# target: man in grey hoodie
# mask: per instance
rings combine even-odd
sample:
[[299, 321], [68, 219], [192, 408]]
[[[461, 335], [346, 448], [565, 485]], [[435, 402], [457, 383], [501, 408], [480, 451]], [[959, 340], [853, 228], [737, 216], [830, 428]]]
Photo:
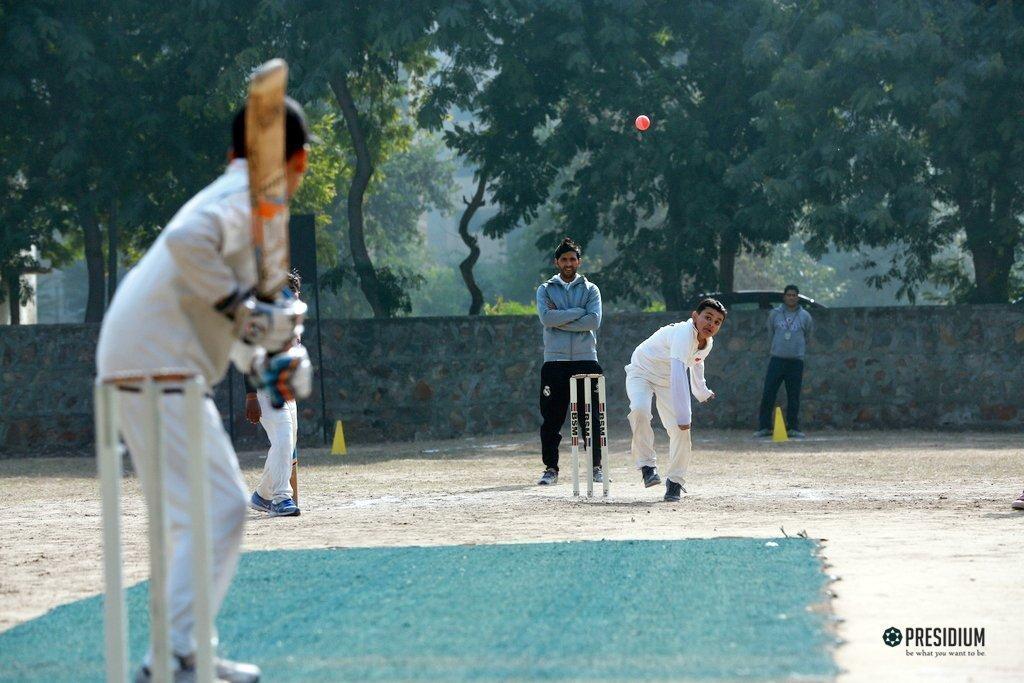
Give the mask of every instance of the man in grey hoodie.
[[[597, 358], [596, 333], [601, 324], [602, 312], [600, 292], [597, 286], [578, 273], [582, 257], [581, 248], [568, 237], [563, 240], [554, 253], [554, 264], [558, 270], [557, 274], [538, 288], [536, 296], [538, 315], [543, 326], [544, 362], [541, 372], [540, 406], [543, 422], [540, 431], [544, 471], [538, 485], [557, 484], [560, 434], [569, 406], [570, 377], [575, 374], [597, 374], [603, 372]], [[599, 441], [594, 439], [594, 482], [602, 482], [601, 453]], [[598, 425], [597, 413], [596, 381], [594, 387], [592, 424]]]
[[755, 435], [760, 438], [772, 435], [772, 412], [778, 390], [784, 381], [786, 387], [787, 401], [785, 421], [789, 438], [804, 438], [804, 433], [800, 430], [799, 409], [806, 347], [813, 331], [813, 320], [810, 314], [799, 305], [799, 291], [796, 285], [786, 285], [783, 293], [784, 303], [771, 311], [766, 322], [771, 344], [770, 357], [759, 412], [759, 428]]

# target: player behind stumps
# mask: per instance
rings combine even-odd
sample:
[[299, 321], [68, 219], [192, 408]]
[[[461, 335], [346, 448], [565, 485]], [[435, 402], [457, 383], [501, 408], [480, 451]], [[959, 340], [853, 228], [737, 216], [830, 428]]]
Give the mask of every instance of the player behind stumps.
[[[542, 420], [540, 431], [542, 458], [545, 469], [537, 485], [554, 485], [558, 482], [560, 433], [570, 402], [570, 378], [577, 374], [603, 374], [597, 355], [597, 333], [602, 321], [602, 307], [600, 289], [578, 272], [582, 261], [582, 250], [572, 239], [565, 237], [555, 250], [553, 261], [558, 273], [539, 286], [536, 293], [537, 312], [543, 329], [544, 361], [541, 370], [541, 386], [539, 403]], [[601, 443], [595, 441], [593, 451], [593, 471], [585, 474], [597, 482], [603, 482]], [[594, 382], [591, 404], [596, 407], [590, 424], [597, 424], [597, 386]]]
[[692, 313], [690, 319], [662, 327], [635, 349], [626, 370], [626, 387], [630, 405], [629, 420], [632, 432], [632, 454], [642, 474], [645, 487], [651, 487], [662, 483], [658, 473], [652, 425], [652, 399], [656, 398], [659, 416], [669, 435], [669, 467], [666, 477], [665, 501], [678, 501], [684, 489], [685, 473], [692, 456], [691, 437], [691, 391], [702, 403], [716, 396], [707, 386], [704, 376], [704, 361], [712, 350], [713, 338], [723, 324], [727, 311], [723, 304], [714, 299], [703, 299]]
[[[258, 387], [250, 378], [246, 377], [246, 392], [245, 415], [249, 422], [262, 425], [268, 436], [270, 444], [262, 475], [256, 489], [251, 495], [249, 505], [255, 510], [268, 513], [271, 517], [300, 516], [297, 500], [297, 491], [293, 490], [291, 478], [297, 465], [295, 457], [297, 450], [297, 405], [295, 400], [286, 401], [280, 409], [272, 407], [269, 389]], [[300, 296], [301, 278], [295, 270], [289, 274], [289, 288], [298, 300]], [[300, 340], [296, 338], [293, 343], [299, 344]]]
[[[301, 346], [280, 351], [296, 337], [306, 305], [283, 295], [272, 301], [262, 301], [251, 294], [257, 282], [243, 124], [236, 118], [232, 138], [231, 160], [224, 173], [181, 208], [137, 265], [126, 275], [103, 320], [97, 352], [98, 375], [103, 379], [176, 372], [201, 375], [209, 388], [221, 382], [231, 361], [245, 374], [256, 375], [282, 399], [308, 395], [312, 383], [308, 356]], [[195, 650], [189, 519], [188, 452], [181, 393], [162, 396], [162, 440], [166, 462], [165, 488], [173, 547], [168, 580], [168, 599], [175, 681], [195, 680]], [[249, 496], [236, 457], [212, 398], [207, 397], [203, 410], [202, 449], [208, 460], [210, 490], [209, 509], [212, 545], [213, 613], [218, 611], [237, 567]], [[121, 433], [147, 496], [146, 476], [154, 454], [147, 452], [145, 403], [141, 395], [125, 393], [121, 401]], [[301, 107], [289, 100], [286, 115], [286, 181], [288, 198], [298, 189], [306, 170], [308, 130]], [[217, 678], [235, 681], [258, 681], [260, 672], [257, 666], [218, 659], [215, 663]], [[136, 681], [150, 681], [151, 651], [136, 676]]]

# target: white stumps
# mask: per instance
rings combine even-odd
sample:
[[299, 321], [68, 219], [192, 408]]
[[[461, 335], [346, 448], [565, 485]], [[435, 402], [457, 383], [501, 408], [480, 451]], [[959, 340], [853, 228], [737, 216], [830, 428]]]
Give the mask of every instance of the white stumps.
[[574, 376], [570, 381], [570, 423], [571, 445], [573, 476], [573, 496], [579, 496], [579, 429], [578, 406], [578, 393], [576, 377]]
[[97, 466], [101, 483], [104, 569], [104, 633], [107, 679], [108, 683], [121, 683], [128, 680], [127, 643], [127, 620], [123, 589], [120, 519], [121, 514], [120, 493], [122, 474], [122, 459], [117, 432], [116, 402], [111, 387], [98, 383], [94, 387], [94, 411], [96, 440]]
[[184, 383], [186, 433], [190, 450], [189, 475], [190, 476], [194, 599], [193, 609], [197, 646], [196, 659], [197, 681], [214, 681], [213, 660], [213, 640], [212, 549], [208, 519], [209, 495], [208, 463], [203, 450], [203, 412], [205, 407], [204, 384], [201, 379], [194, 378]]
[[[609, 496], [609, 481], [605, 402], [606, 393], [604, 376], [600, 374], [580, 374], [570, 377], [570, 418], [572, 445], [573, 475], [573, 496], [579, 496], [579, 454], [581, 442], [586, 455], [584, 475], [587, 479], [587, 497], [593, 497], [593, 473], [594, 463], [593, 450], [595, 441], [602, 447], [602, 467], [603, 497]], [[593, 383], [596, 379], [597, 384], [598, 402], [598, 433], [595, 440], [593, 419]], [[583, 386], [583, 427], [581, 436], [578, 413], [580, 406], [577, 383], [582, 380]]]
[[214, 676], [213, 666], [212, 555], [209, 522], [209, 487], [206, 458], [203, 452], [203, 413], [205, 401], [205, 382], [199, 377], [175, 374], [126, 378], [97, 383], [94, 391], [97, 459], [101, 484], [103, 521], [105, 650], [108, 683], [128, 682], [127, 617], [124, 596], [122, 561], [120, 488], [123, 474], [121, 449], [119, 439], [119, 401], [125, 393], [142, 396], [145, 417], [144, 438], [149, 457], [135, 459], [136, 466], [146, 469], [144, 477], [148, 516], [150, 574], [149, 599], [151, 648], [153, 656], [150, 666], [153, 681], [171, 683], [173, 676], [168, 597], [168, 575], [170, 555], [167, 499], [165, 485], [167, 467], [162, 428], [163, 404], [167, 394], [183, 394], [183, 408], [189, 460], [188, 464], [193, 546], [193, 579], [197, 682], [212, 683]]

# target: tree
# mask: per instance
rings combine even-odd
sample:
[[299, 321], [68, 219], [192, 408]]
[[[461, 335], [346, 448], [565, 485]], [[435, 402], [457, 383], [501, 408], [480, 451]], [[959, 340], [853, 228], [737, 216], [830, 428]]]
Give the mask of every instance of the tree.
[[354, 161], [344, 202], [348, 223], [348, 244], [359, 285], [375, 317], [388, 317], [408, 306], [401, 275], [386, 267], [375, 267], [367, 243], [364, 204], [374, 173], [390, 152], [408, 143], [414, 132], [403, 112], [404, 107], [415, 108], [418, 83], [433, 62], [428, 39], [440, 2], [424, 2], [411, 4], [346, 2], [312, 4], [293, 1], [266, 4], [266, 12], [253, 22], [251, 33], [259, 41], [261, 57], [281, 53], [293, 67], [292, 91], [305, 101], [332, 99], [343, 122]]
[[[171, 49], [173, 24], [147, 3], [121, 0], [103, 5], [46, 2], [16, 5], [4, 18], [5, 28], [0, 48], [6, 67], [1, 87], [12, 110], [0, 125], [4, 162], [3, 175], [18, 194], [16, 230], [21, 233], [20, 243], [40, 246], [44, 257], [64, 256], [56, 248], [55, 232], [63, 233], [66, 243], [81, 245], [88, 271], [87, 323], [101, 320], [105, 306], [107, 263], [116, 264], [118, 249], [143, 249], [200, 178], [209, 178], [228, 143], [223, 123], [196, 107], [190, 84], [179, 76], [186, 71], [187, 49]], [[104, 254], [104, 229], [109, 253]], [[117, 283], [111, 271], [110, 288]]]
[[1015, 254], [1022, 244], [1021, 215], [1024, 209], [1024, 9], [1017, 2], [940, 0], [918, 2], [834, 0], [822, 3], [798, 4], [775, 25], [780, 42], [788, 46], [771, 85], [756, 97], [765, 110], [759, 124], [774, 144], [763, 167], [766, 188], [801, 206], [801, 225], [812, 235], [808, 246], [820, 253], [831, 243], [845, 249], [896, 244], [901, 248], [887, 273], [876, 280], [897, 279], [903, 283], [901, 293], [912, 298], [917, 284], [933, 276], [949, 285], [969, 278], [960, 264], [933, 260], [962, 233], [964, 249], [970, 254], [975, 279], [963, 296], [976, 302], [1005, 302], [1009, 297]]
[[[652, 283], [671, 309], [682, 307], [688, 290], [730, 286], [736, 254], [743, 248], [754, 250], [787, 239], [792, 228], [791, 216], [777, 211], [758, 184], [727, 181], [760, 143], [748, 94], [767, 82], [771, 71], [745, 59], [749, 31], [756, 29], [764, 2], [640, 2], [484, 3], [471, 26], [461, 26], [441, 47], [449, 57], [433, 88], [425, 113], [435, 115], [456, 107], [473, 113], [476, 122], [451, 125], [445, 137], [450, 146], [482, 169], [499, 212], [484, 225], [484, 233], [498, 237], [535, 218], [543, 205], [553, 202], [560, 231], [586, 242], [602, 232], [617, 241], [620, 255], [601, 271], [602, 285], [610, 295], [646, 299]], [[634, 116], [649, 113], [655, 125], [643, 135], [632, 130]]]
[[478, 315], [482, 312], [484, 301], [483, 293], [477, 283], [473, 274], [473, 269], [481, 253], [478, 238], [469, 232], [469, 226], [476, 211], [485, 204], [484, 194], [487, 182], [486, 175], [480, 174], [477, 183], [476, 191], [471, 199], [463, 198], [465, 208], [460, 218], [458, 229], [460, 237], [469, 249], [470, 253], [459, 265], [460, 272], [471, 298], [468, 315]]
[[[448, 212], [452, 207], [454, 163], [442, 156], [444, 149], [440, 138], [421, 132], [402, 148], [390, 151], [387, 158], [376, 172], [367, 189], [365, 204], [365, 237], [368, 251], [380, 268], [390, 274], [392, 279], [382, 281], [394, 306], [392, 313], [410, 313], [412, 309], [410, 294], [423, 282], [429, 257], [420, 224], [423, 214], [432, 211]], [[359, 283], [350, 261], [335, 257], [326, 263], [327, 270], [321, 280], [322, 285], [340, 295], [337, 308], [330, 302], [336, 316], [351, 317], [360, 315], [367, 306], [364, 296], [353, 297], [349, 283]], [[347, 195], [339, 190], [326, 213], [326, 219], [318, 239], [332, 251], [334, 245], [347, 243], [350, 224], [345, 220]], [[315, 149], [314, 157], [322, 154], [329, 158], [344, 158], [329, 150], [341, 145], [339, 134], [321, 132], [326, 150]], [[331, 181], [335, 188], [345, 186], [352, 168], [343, 165], [340, 175]]]

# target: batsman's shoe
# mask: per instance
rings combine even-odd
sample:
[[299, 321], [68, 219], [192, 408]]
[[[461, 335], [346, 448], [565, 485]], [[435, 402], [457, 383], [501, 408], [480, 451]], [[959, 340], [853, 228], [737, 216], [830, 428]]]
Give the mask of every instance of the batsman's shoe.
[[771, 436], [772, 434], [771, 430], [767, 429], [759, 429], [754, 435], [755, 438], [766, 438]]
[[552, 485], [557, 484], [558, 478], [558, 471], [553, 468], [547, 468], [542, 475], [537, 485]]
[[[190, 669], [179, 669], [174, 671], [172, 677], [173, 683], [196, 683], [197, 679], [195, 668]], [[150, 683], [153, 679], [149, 667], [142, 666], [138, 671], [134, 679], [134, 683]], [[225, 680], [218, 677], [216, 681], [221, 683]]]
[[791, 429], [787, 431], [787, 436], [792, 439], [802, 439], [806, 438], [805, 433], [800, 430], [796, 429]]
[[229, 683], [257, 683], [260, 681], [261, 671], [258, 666], [253, 664], [237, 662], [219, 658], [216, 658], [214, 662], [215, 674], [219, 681], [225, 681]]
[[604, 474], [601, 466], [595, 466], [593, 469], [593, 482], [598, 483], [603, 483]]
[[[214, 674], [218, 683], [258, 683], [261, 675], [260, 669], [255, 665], [214, 658]], [[172, 679], [174, 683], [194, 683], [197, 679], [194, 655], [186, 656], [174, 655], [174, 670]], [[149, 683], [152, 679], [152, 673], [148, 666], [143, 665], [139, 670], [134, 679], [134, 683]]]
[[249, 504], [252, 509], [262, 512], [271, 512], [272, 508], [272, 501], [264, 498], [254, 491], [250, 499], [250, 503]]
[[676, 502], [680, 501], [681, 495], [685, 490], [682, 485], [671, 480], [667, 480], [666, 487], [666, 492], [663, 499], [667, 502]]
[[1024, 510], [1024, 492], [1022, 492], [1020, 496], [1011, 503], [1011, 508], [1019, 510]]
[[281, 516], [300, 516], [300, 510], [291, 498], [287, 498], [279, 502], [271, 504], [271, 508], [269, 512], [270, 516], [274, 517]]
[[642, 466], [641, 470], [645, 487], [649, 488], [661, 484], [662, 481], [655, 467], [651, 466]]

